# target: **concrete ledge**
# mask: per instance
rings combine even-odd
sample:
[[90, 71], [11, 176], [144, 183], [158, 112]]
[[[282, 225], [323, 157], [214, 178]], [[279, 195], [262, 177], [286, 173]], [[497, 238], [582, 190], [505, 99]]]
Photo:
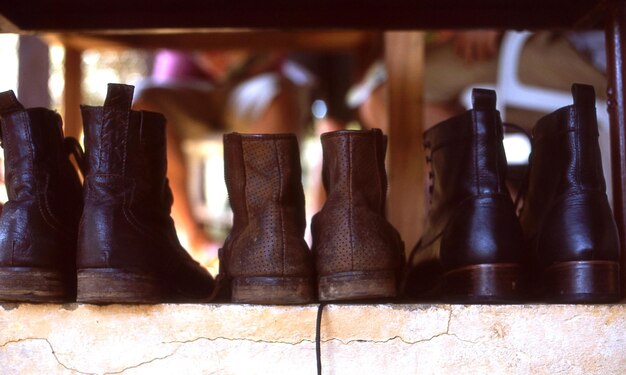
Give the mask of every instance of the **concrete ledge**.
[[[288, 307], [239, 305], [148, 305], [144, 306], [36, 305], [0, 305], [0, 373], [53, 374], [208, 374], [316, 374], [314, 333], [317, 306]], [[322, 329], [322, 353], [324, 374], [519, 373], [617, 374], [626, 372], [626, 305], [515, 305], [493, 306], [431, 305], [330, 305], [325, 308]]]

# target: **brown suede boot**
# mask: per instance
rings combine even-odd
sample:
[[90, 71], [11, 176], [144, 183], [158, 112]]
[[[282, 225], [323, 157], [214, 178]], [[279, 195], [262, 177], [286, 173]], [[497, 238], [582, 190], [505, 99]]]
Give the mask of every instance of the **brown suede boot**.
[[310, 251], [303, 238], [305, 227], [304, 196], [301, 180], [301, 170], [297, 138], [290, 134], [247, 135], [232, 133], [224, 136], [225, 179], [234, 216], [233, 227], [220, 253], [220, 285], [224, 287], [226, 296], [230, 293], [233, 302], [268, 304], [299, 304], [312, 302], [314, 298], [314, 273]]
[[191, 258], [179, 243], [170, 214], [172, 197], [166, 177], [165, 117], [157, 113], [130, 110], [133, 92], [133, 86], [110, 84], [105, 102], [103, 107], [83, 107], [87, 168], [84, 186], [85, 206], [80, 226], [78, 246], [78, 301], [93, 303], [153, 303], [167, 301], [207, 300], [212, 294], [214, 282], [209, 273]]
[[520, 218], [526, 239], [537, 293], [550, 302], [569, 303], [610, 302], [619, 300], [619, 241], [615, 224], [605, 191], [606, 187], [602, 169], [595, 106], [595, 93], [592, 86], [575, 84], [571, 87], [575, 104], [560, 109], [540, 119], [533, 130], [533, 148], [530, 164], [529, 184]]
[[317, 271], [319, 299], [323, 301], [352, 300], [395, 297], [404, 260], [404, 247], [399, 235], [385, 218], [387, 180], [384, 163], [386, 147], [382, 132], [377, 129], [366, 131], [337, 131], [323, 134], [321, 138], [323, 149], [323, 179], [327, 199], [321, 211], [314, 216], [312, 223], [313, 247]]
[[79, 178], [68, 157], [68, 152], [78, 144], [74, 139], [64, 139], [61, 118], [56, 112], [42, 108], [24, 109], [11, 90], [0, 94], [1, 137], [5, 155], [5, 179], [9, 199], [0, 217], [0, 302], [54, 302], [73, 301], [76, 293], [76, 271], [75, 267], [77, 230], [82, 206], [82, 190]]
[[517, 302], [523, 297], [525, 276], [523, 264], [523, 236], [513, 203], [506, 186], [506, 173], [507, 163], [502, 142], [503, 132], [500, 116], [496, 108], [496, 96], [493, 90], [474, 89], [473, 94], [473, 109], [436, 125], [424, 133], [424, 144], [427, 151], [427, 161], [431, 166], [430, 179], [431, 203], [423, 236], [410, 255], [404, 289], [408, 296], [420, 298], [441, 298], [454, 302], [483, 303]]

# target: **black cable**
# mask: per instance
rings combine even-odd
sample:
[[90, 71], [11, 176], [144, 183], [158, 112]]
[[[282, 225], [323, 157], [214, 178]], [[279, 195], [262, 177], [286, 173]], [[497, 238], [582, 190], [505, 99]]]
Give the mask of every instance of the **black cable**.
[[317, 314], [316, 327], [316, 350], [317, 370], [317, 374], [320, 375], [322, 374], [321, 357], [321, 326], [322, 316], [323, 310], [327, 303], [320, 303]]

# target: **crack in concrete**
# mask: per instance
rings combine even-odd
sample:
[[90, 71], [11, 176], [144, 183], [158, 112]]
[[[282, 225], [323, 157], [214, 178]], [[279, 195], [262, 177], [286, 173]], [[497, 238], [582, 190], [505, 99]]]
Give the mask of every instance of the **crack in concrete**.
[[29, 338], [23, 338], [15, 340], [11, 340], [4, 343], [0, 346], [0, 348], [5, 347], [10, 344], [14, 344], [22, 342], [31, 341], [43, 341], [49, 346], [52, 355], [57, 363], [64, 368], [69, 371], [76, 373], [87, 375], [98, 375], [95, 373], [84, 372], [74, 368], [72, 368], [63, 363], [58, 357], [56, 352], [51, 342], [47, 338], [35, 337], [31, 337]]
[[202, 340], [211, 341], [211, 342], [219, 340], [234, 341], [245, 341], [255, 343], [278, 344], [283, 344], [290, 345], [294, 346], [302, 344], [306, 342], [310, 343], [314, 343], [314, 340], [310, 339], [303, 339], [299, 341], [295, 342], [278, 341], [264, 340], [258, 340], [246, 338], [232, 338], [220, 336], [216, 337], [198, 337], [188, 340], [177, 340], [173, 341], [161, 342], [161, 344], [184, 344], [191, 343]]
[[88, 372], [82, 371], [78, 369], [70, 367], [62, 362], [58, 357], [56, 352], [51, 342], [46, 338], [33, 337], [31, 338], [23, 338], [15, 340], [11, 340], [4, 343], [0, 345], [0, 348], [6, 347], [7, 345], [14, 344], [27, 341], [43, 341], [49, 346], [52, 355], [57, 363], [64, 368], [69, 371], [80, 374], [87, 375], [96, 375], [100, 374], [105, 375], [111, 375], [124, 373], [126, 371], [131, 369], [135, 369], [139, 367], [153, 362], [158, 360], [162, 360], [175, 355], [180, 348], [180, 345], [174, 350], [170, 353], [162, 357], [158, 357], [145, 361], [138, 363], [138, 364], [126, 367], [118, 371], [107, 371], [100, 373], [92, 372]]
[[178, 351], [182, 345], [178, 346], [175, 350], [168, 354], [162, 357], [156, 357], [147, 361], [142, 362], [138, 364], [127, 367], [122, 369], [122, 370], [111, 372], [104, 372], [103, 375], [108, 375], [119, 374], [123, 373], [128, 370], [137, 368], [156, 361], [166, 359], [175, 355]]
[[[345, 340], [338, 338], [333, 338], [321, 340], [324, 344], [333, 341], [337, 341], [345, 345], [349, 345], [355, 343], [367, 343], [382, 344], [390, 342], [394, 340], [399, 340], [405, 344], [412, 345], [431, 341], [439, 337], [446, 336], [451, 336], [460, 341], [473, 344], [477, 344], [479, 342], [463, 339], [454, 333], [450, 333], [453, 312], [452, 307], [448, 306], [447, 308], [444, 308], [448, 313], [446, 328], [444, 332], [439, 333], [427, 338], [410, 341], [399, 335], [383, 340], [377, 340], [357, 339]], [[305, 339], [295, 342], [276, 341], [266, 340], [258, 340], [246, 338], [234, 338], [220, 336], [216, 337], [198, 337], [187, 340], [179, 340], [164, 342], [160, 342], [163, 344], [186, 344], [204, 340], [212, 342], [219, 340], [224, 340], [233, 342], [238, 341], [243, 341], [255, 343], [278, 344], [283, 344], [295, 346], [305, 343], [314, 343], [314, 340], [309, 339]]]

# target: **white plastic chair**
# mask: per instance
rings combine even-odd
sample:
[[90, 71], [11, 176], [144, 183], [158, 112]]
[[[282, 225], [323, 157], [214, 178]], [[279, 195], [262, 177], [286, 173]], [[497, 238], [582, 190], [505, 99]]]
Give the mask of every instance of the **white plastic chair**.
[[[498, 59], [498, 69], [496, 83], [476, 84], [462, 92], [460, 101], [467, 108], [471, 108], [471, 92], [473, 87], [489, 88], [496, 90], [498, 98], [497, 107], [504, 121], [506, 121], [506, 108], [516, 108], [530, 110], [537, 112], [549, 113], [559, 108], [572, 104], [571, 93], [538, 86], [533, 86], [520, 82], [518, 74], [522, 51], [525, 43], [532, 36], [532, 32], [508, 32], [503, 36]], [[599, 138], [604, 174], [607, 184], [607, 195], [612, 203], [609, 125], [609, 120], [606, 101], [596, 100], [596, 107], [599, 130]], [[509, 159], [519, 159], [519, 155], [513, 155], [513, 151], [509, 148], [506, 152]], [[507, 136], [505, 136], [505, 150], [507, 147]]]

